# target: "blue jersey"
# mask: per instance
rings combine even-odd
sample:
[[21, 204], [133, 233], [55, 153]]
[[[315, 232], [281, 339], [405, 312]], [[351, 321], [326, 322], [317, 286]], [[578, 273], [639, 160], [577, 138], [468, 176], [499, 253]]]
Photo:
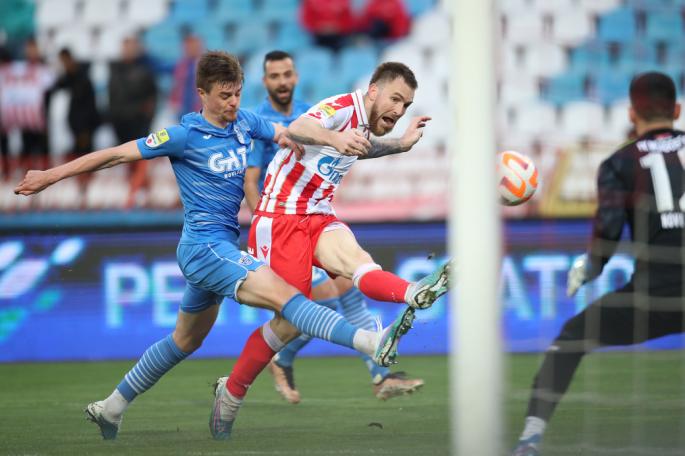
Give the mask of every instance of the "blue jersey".
[[145, 160], [160, 156], [169, 156], [177, 180], [184, 209], [184, 224], [181, 243], [203, 243], [226, 239], [236, 239], [239, 232], [238, 213], [244, 194], [243, 186], [248, 153], [252, 145], [253, 138], [271, 142], [275, 133], [272, 123], [248, 111], [239, 110], [236, 121], [229, 123], [226, 128], [220, 128], [208, 123], [200, 113], [184, 114], [180, 124], [159, 131], [137, 141], [138, 148]]
[[[278, 149], [278, 145], [271, 140], [256, 140], [252, 151], [248, 157], [248, 167], [257, 167], [261, 169], [259, 184], [260, 191], [262, 186], [266, 173], [269, 164], [272, 160]], [[291, 123], [311, 107], [307, 104], [298, 100], [294, 100], [292, 104], [292, 113], [288, 116], [275, 110], [267, 97], [254, 111], [267, 120], [287, 127]]]

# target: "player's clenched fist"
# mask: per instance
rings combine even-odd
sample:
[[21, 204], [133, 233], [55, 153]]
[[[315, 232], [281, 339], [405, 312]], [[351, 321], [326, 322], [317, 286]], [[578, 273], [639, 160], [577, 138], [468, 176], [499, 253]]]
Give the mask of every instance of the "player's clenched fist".
[[366, 138], [362, 132], [356, 129], [348, 129], [336, 134], [333, 146], [339, 152], [344, 155], [353, 156], [365, 156], [371, 147], [370, 141]]
[[14, 192], [15, 194], [28, 195], [34, 194], [39, 192], [51, 185], [53, 182], [50, 173], [47, 171], [29, 170], [22, 181], [15, 187]]

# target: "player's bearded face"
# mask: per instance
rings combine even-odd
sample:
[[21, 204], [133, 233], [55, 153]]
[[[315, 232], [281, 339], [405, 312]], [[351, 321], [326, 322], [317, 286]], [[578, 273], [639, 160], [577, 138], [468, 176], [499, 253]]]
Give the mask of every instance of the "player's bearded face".
[[232, 122], [236, 120], [241, 98], [242, 83], [214, 83], [209, 93], [201, 91], [200, 95], [203, 104], [203, 108], [206, 113], [220, 123], [225, 124]]
[[413, 102], [414, 90], [407, 85], [402, 78], [396, 78], [395, 80], [383, 83], [378, 85], [376, 94], [369, 117], [370, 131], [377, 136], [381, 136], [391, 132], [397, 122], [405, 113], [409, 105]]
[[298, 78], [291, 59], [287, 58], [282, 60], [268, 61], [265, 64], [265, 73], [263, 81], [270, 98], [279, 105], [287, 108], [291, 103]]

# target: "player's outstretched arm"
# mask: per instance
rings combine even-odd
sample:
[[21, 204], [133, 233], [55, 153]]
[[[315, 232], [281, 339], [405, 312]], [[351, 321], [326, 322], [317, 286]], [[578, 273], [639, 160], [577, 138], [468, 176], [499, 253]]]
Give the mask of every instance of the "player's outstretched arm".
[[61, 165], [44, 171], [36, 170], [29, 170], [22, 181], [14, 189], [14, 194], [29, 195], [38, 193], [53, 184], [66, 178], [85, 173], [111, 167], [120, 164], [140, 160], [142, 156], [134, 140], [121, 145], [93, 152]]
[[307, 145], [318, 145], [329, 146], [334, 148], [343, 155], [356, 156], [365, 156], [372, 144], [365, 138], [363, 134], [355, 129], [351, 129], [340, 132], [333, 130], [329, 130], [323, 127], [315, 120], [302, 116], [292, 122], [288, 128], [288, 136], [297, 143]]
[[408, 151], [419, 141], [423, 134], [423, 128], [431, 118], [427, 116], [418, 116], [413, 118], [407, 129], [401, 138], [386, 138], [388, 139], [374, 138], [371, 139], [371, 148], [366, 155], [359, 159], [377, 158], [388, 155], [400, 153]]

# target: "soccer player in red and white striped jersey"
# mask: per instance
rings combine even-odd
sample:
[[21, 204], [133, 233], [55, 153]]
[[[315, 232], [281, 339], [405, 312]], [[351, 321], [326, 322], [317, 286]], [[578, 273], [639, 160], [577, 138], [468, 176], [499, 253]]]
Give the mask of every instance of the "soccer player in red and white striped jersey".
[[[402, 63], [388, 62], [380, 65], [373, 74], [366, 95], [360, 91], [327, 98], [291, 123], [288, 129], [290, 138], [305, 146], [301, 156], [289, 149], [282, 149], [277, 153], [269, 166], [261, 198], [254, 215], [248, 242], [248, 252], [263, 260], [288, 282], [308, 297], [311, 292], [311, 273], [313, 265], [324, 269], [332, 276], [341, 276], [353, 280], [355, 286], [368, 297], [376, 300], [409, 304], [405, 314], [413, 312], [415, 308], [427, 308], [448, 290], [449, 262], [414, 284], [384, 270], [358, 244], [350, 229], [337, 219], [331, 203], [336, 189], [344, 176], [357, 159], [374, 158], [410, 150], [419, 140], [429, 117], [415, 117], [401, 138], [391, 139], [377, 138], [390, 132], [412, 103], [417, 85], [413, 72]], [[260, 355], [258, 347], [248, 340], [228, 381], [243, 395], [261, 369], [269, 363], [270, 357]], [[252, 366], [249, 372], [243, 366]], [[284, 321], [278, 324], [290, 325]]]

